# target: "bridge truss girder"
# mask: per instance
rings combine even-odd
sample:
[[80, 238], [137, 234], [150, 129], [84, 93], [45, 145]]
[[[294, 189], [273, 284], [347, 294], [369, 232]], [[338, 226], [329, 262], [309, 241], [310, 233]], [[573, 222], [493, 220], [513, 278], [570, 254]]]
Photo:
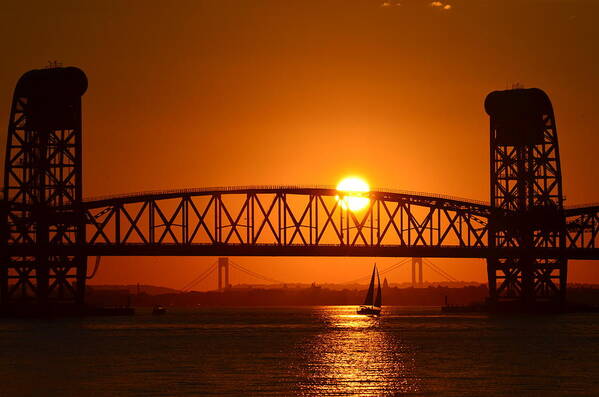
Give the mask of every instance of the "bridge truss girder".
[[196, 195], [183, 193], [178, 197], [170, 196], [163, 198], [153, 196], [114, 200], [106, 206], [99, 202], [85, 203], [88, 222], [87, 231], [87, 246], [108, 245], [116, 247], [124, 245], [189, 245], [198, 244], [227, 245], [255, 245], [300, 246], [309, 247], [331, 245], [346, 247], [380, 247], [389, 246], [412, 247], [461, 247], [482, 248], [486, 246], [486, 219], [489, 213], [488, 206], [437, 198], [413, 196], [381, 192], [371, 192], [368, 206], [360, 212], [352, 212], [341, 207], [337, 191], [330, 189], [303, 189], [296, 191], [285, 189], [248, 189], [231, 192], [222, 191], [204, 192]]

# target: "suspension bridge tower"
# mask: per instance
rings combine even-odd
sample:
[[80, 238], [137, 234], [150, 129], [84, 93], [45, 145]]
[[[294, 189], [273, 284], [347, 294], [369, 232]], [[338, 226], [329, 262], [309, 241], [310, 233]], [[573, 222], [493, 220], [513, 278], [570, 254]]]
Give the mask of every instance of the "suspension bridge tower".
[[[222, 291], [230, 286], [229, 279], [229, 257], [219, 257], [217, 265], [218, 267], [218, 291]], [[223, 278], [224, 275], [224, 280]]]
[[[422, 288], [424, 284], [423, 279], [423, 257], [412, 257], [412, 288]], [[417, 279], [417, 274], [418, 276], [418, 282]]]
[[487, 259], [488, 278], [491, 304], [503, 301], [513, 301], [528, 303], [539, 301], [563, 302], [565, 297], [567, 274], [567, 261], [565, 257], [540, 255], [534, 252], [539, 248], [565, 248], [565, 225], [563, 209], [562, 179], [556, 126], [552, 105], [547, 95], [541, 89], [514, 89], [505, 91], [492, 92], [485, 100], [485, 109], [490, 117], [490, 159], [491, 205], [501, 211], [489, 219], [489, 248], [514, 248], [520, 254], [512, 256], [492, 256]]
[[87, 78], [81, 70], [73, 67], [53, 67], [45, 69], [28, 71], [19, 79], [14, 92], [8, 128], [4, 175], [4, 201], [2, 207], [2, 245], [18, 244], [26, 248], [16, 255], [3, 250], [0, 267], [0, 302], [4, 306], [19, 302], [33, 303], [41, 307], [57, 303], [73, 303], [82, 304], [84, 300], [87, 256], [77, 247], [85, 243], [85, 220], [81, 211], [77, 210], [82, 199], [82, 137], [81, 98], [87, 88]]

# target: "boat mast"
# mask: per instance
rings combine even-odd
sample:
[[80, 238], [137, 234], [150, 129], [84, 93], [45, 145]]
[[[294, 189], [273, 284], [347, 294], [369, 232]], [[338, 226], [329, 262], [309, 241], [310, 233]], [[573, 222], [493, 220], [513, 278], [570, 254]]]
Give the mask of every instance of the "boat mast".
[[378, 267], [377, 269], [375, 265], [375, 267], [377, 275], [377, 279], [378, 283], [376, 299], [374, 303], [374, 306], [377, 307], [382, 307], [382, 294], [380, 280], [380, 275], [378, 271]]

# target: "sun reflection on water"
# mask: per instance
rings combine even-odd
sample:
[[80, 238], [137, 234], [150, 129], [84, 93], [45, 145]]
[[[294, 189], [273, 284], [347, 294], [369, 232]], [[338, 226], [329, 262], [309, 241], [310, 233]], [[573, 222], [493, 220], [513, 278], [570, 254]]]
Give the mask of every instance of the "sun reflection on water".
[[297, 368], [301, 373], [300, 394], [305, 395], [384, 395], [400, 393], [412, 393], [420, 391], [420, 382], [416, 375], [413, 354], [407, 346], [403, 345], [400, 336], [384, 328], [385, 318], [364, 316], [355, 314], [356, 307], [326, 307], [320, 313], [324, 326], [323, 332], [302, 343], [303, 364], [301, 368]]

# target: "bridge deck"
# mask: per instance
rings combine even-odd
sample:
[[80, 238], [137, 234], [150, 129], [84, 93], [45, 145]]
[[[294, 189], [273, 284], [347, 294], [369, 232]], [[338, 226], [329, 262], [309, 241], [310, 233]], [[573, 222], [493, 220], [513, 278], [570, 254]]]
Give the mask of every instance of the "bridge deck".
[[[293, 245], [283, 246], [275, 244], [175, 244], [167, 243], [153, 244], [131, 243], [119, 245], [99, 243], [76, 247], [60, 246], [50, 248], [53, 255], [72, 255], [78, 252], [84, 255], [93, 256], [269, 256], [273, 257], [284, 256], [309, 257], [418, 257], [445, 258], [479, 258], [483, 259], [493, 256], [515, 256], [522, 255], [525, 250], [518, 248], [502, 248], [447, 246], [408, 246], [390, 245], [377, 247], [371, 246], [344, 246], [331, 244], [309, 245]], [[599, 248], [535, 248], [535, 255], [553, 258], [563, 257], [582, 260], [599, 259]], [[19, 256], [26, 256], [34, 249], [34, 245], [17, 245], [8, 247], [10, 255]]]

